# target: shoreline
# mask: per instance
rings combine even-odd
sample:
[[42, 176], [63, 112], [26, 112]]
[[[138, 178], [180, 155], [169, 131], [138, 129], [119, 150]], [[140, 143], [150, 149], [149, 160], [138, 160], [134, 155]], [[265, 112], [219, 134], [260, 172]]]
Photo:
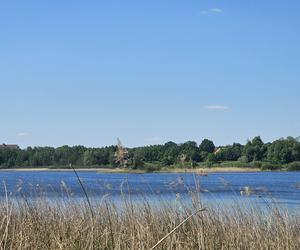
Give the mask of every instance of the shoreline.
[[[262, 170], [258, 168], [253, 168], [231, 167], [223, 167], [203, 168], [199, 167], [194, 169], [184, 168], [162, 168], [161, 170], [150, 172], [153, 173], [196, 173], [200, 174], [215, 173], [228, 173], [235, 172], [239, 173], [244, 172], [262, 172]], [[107, 168], [74, 168], [78, 172], [86, 172], [109, 173], [150, 173], [144, 170], [135, 169], [137, 170], [132, 169], [128, 169], [114, 168], [115, 169]], [[64, 168], [56, 168], [58, 169], [50, 168], [44, 168], [12, 168], [0, 169], [0, 172], [8, 172], [6, 171], [15, 172], [68, 172], [72, 172], [74, 169]]]

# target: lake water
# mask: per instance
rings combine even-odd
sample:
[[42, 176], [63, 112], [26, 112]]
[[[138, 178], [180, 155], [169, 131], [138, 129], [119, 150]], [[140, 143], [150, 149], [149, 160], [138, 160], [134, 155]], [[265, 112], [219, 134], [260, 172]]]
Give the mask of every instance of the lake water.
[[[179, 196], [184, 199], [189, 197], [189, 192], [198, 190], [203, 200], [209, 202], [227, 202], [250, 200], [256, 203], [264, 203], [266, 200], [280, 204], [286, 205], [289, 209], [297, 210], [300, 206], [300, 172], [262, 172], [240, 173], [212, 173], [207, 176], [201, 176], [190, 173], [156, 173], [134, 174], [112, 173], [84, 172], [77, 172], [90, 198], [96, 200], [105, 197], [109, 197], [115, 201], [119, 200], [122, 194], [130, 194], [131, 198], [138, 201], [142, 196], [154, 201], [155, 199], [174, 200]], [[7, 193], [10, 198], [20, 198], [25, 197], [32, 200], [40, 196], [44, 196], [50, 199], [83, 199], [84, 195], [79, 183], [74, 172], [60, 171], [46, 171], [26, 172], [2, 171], [0, 174], [0, 199], [4, 200]]]

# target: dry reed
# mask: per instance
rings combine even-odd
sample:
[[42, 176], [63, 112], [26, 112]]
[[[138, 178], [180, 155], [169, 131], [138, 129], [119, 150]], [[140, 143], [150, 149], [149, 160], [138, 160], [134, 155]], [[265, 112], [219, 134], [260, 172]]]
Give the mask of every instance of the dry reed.
[[[172, 230], [196, 209], [192, 206], [180, 207], [165, 203], [157, 208], [145, 200], [142, 204], [126, 203], [122, 209], [109, 200], [94, 206], [94, 221], [93, 226], [90, 220], [89, 209], [82, 203], [54, 204], [45, 200], [40, 200], [29, 204], [25, 202], [14, 202], [6, 201], [0, 205], [0, 248], [5, 249], [149, 249]], [[300, 249], [300, 216], [296, 214], [290, 215], [284, 210], [272, 209], [266, 213], [254, 208], [247, 209], [236, 206], [229, 211], [215, 207], [210, 208], [205, 212], [192, 217], [176, 230], [159, 245], [157, 249]]]
[[[71, 198], [65, 201], [59, 200], [55, 201], [42, 198], [29, 201], [24, 198], [15, 200], [8, 197], [0, 204], [0, 249], [7, 249], [150, 249], [158, 243], [160, 239], [165, 238], [155, 249], [290, 249], [300, 249], [300, 214], [295, 213], [291, 214], [286, 210], [274, 206], [262, 209], [256, 206], [244, 207], [238, 204], [230, 206], [204, 206], [196, 193], [190, 192], [190, 201], [178, 199], [173, 202], [167, 202], [162, 199], [160, 203], [155, 205], [144, 197], [137, 203], [123, 194], [122, 204], [116, 203], [107, 198], [97, 202], [93, 201], [93, 222], [92, 224], [89, 205], [82, 202], [75, 201]], [[203, 208], [207, 207], [206, 211], [198, 213], [193, 216], [188, 216]], [[175, 228], [188, 217], [189, 217], [180, 227]]]

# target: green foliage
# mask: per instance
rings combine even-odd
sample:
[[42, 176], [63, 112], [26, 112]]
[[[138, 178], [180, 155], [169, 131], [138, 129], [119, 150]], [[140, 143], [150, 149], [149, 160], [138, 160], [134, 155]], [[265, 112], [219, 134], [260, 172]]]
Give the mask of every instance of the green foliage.
[[199, 162], [201, 159], [200, 152], [198, 148], [197, 143], [193, 141], [189, 141], [180, 145], [180, 151], [181, 153], [186, 155], [187, 156], [187, 160], [192, 161]]
[[144, 162], [142, 152], [141, 154], [138, 150], [137, 153], [135, 153], [131, 159], [132, 159], [131, 162], [131, 164], [129, 165], [131, 165], [133, 169], [143, 168], [144, 166]]
[[270, 162], [289, 163], [295, 161], [300, 161], [300, 145], [299, 141], [291, 137], [286, 138], [288, 139], [280, 139], [273, 142], [268, 148], [267, 157]]
[[217, 156], [213, 153], [209, 153], [211, 154], [208, 154], [207, 159], [208, 162], [216, 163], [218, 160]]
[[213, 153], [215, 149], [215, 145], [214, 144], [211, 140], [205, 139], [204, 139], [199, 146], [199, 148], [200, 152]]
[[289, 171], [300, 171], [300, 162], [298, 161], [296, 162], [292, 162], [286, 165], [286, 169]]
[[243, 146], [241, 144], [235, 143], [231, 146], [231, 145], [224, 147], [220, 148], [219, 152], [217, 154], [216, 152], [217, 160], [220, 161], [237, 161], [241, 156]]
[[208, 158], [209, 153], [202, 151], [200, 151], [200, 157], [202, 162], [203, 160], [203, 162], [207, 161], [207, 156]]
[[226, 161], [228, 162], [223, 162], [218, 164], [219, 167], [229, 167], [246, 168], [260, 168], [262, 164], [262, 162], [248, 162], [232, 161]]
[[201, 165], [200, 166], [205, 168], [209, 168], [214, 167], [214, 163], [209, 161], [208, 161], [201, 163]]
[[282, 169], [282, 165], [277, 163], [263, 163], [261, 167], [262, 170], [280, 170]]
[[249, 162], [248, 157], [244, 155], [244, 156], [239, 157], [238, 160], [240, 162], [245, 163]]
[[162, 166], [161, 167], [161, 163], [157, 162], [152, 162], [154, 163], [144, 163], [143, 167], [142, 169], [148, 173], [157, 171], [161, 170]]
[[89, 149], [85, 151], [83, 156], [83, 160], [84, 166], [88, 166], [95, 165], [97, 161], [96, 152], [93, 150]]
[[149, 166], [145, 166], [144, 169], [147, 173], [156, 172], [154, 171], [159, 171], [160, 169], [161, 168], [154, 165], [147, 165]]
[[249, 161], [260, 161], [264, 159], [266, 155], [267, 149], [267, 148], [259, 136], [252, 138], [252, 141], [248, 141], [246, 145], [244, 146], [243, 151], [243, 156], [245, 156], [247, 157]]
[[[294, 162], [300, 162], [300, 144], [299, 140], [291, 137], [284, 139], [280, 139], [273, 142], [264, 144], [260, 137], [258, 136], [247, 142], [244, 146], [238, 143], [221, 147], [216, 150], [213, 142], [205, 138], [199, 146], [193, 141], [189, 141], [179, 144], [170, 141], [162, 145], [153, 145], [128, 149], [128, 164], [130, 168], [151, 171], [155, 171], [166, 166], [170, 167], [175, 166], [180, 168], [187, 167], [193, 167], [200, 164], [208, 167], [213, 166], [256, 167], [260, 167], [264, 170], [276, 170], [281, 169], [284, 165], [286, 170], [298, 170], [299, 163], [291, 163]], [[98, 148], [87, 148], [83, 146], [63, 146], [58, 148], [46, 147], [29, 147], [25, 149], [20, 149], [0, 148], [0, 168], [27, 167], [68, 167], [70, 163], [75, 167], [93, 167], [97, 166], [116, 167], [115, 154], [118, 146], [113, 146]]]

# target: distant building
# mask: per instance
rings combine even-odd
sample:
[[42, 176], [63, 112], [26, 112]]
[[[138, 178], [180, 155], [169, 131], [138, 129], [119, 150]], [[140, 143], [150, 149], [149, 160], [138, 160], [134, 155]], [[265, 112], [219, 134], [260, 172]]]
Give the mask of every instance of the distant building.
[[219, 147], [215, 148], [215, 149], [213, 153], [216, 154], [220, 152], [221, 152], [222, 148], [223, 147]]
[[0, 149], [19, 149], [19, 146], [15, 144], [2, 144], [1, 146], [0, 144]]

